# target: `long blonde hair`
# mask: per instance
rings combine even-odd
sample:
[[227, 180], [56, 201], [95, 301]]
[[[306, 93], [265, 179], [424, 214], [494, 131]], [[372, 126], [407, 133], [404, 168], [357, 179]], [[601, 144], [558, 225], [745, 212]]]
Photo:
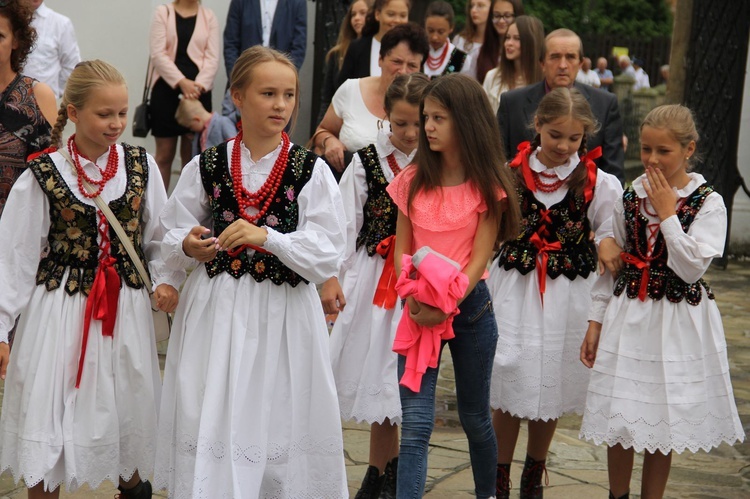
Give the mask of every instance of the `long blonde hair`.
[[72, 105], [77, 109], [82, 109], [94, 90], [99, 87], [113, 84], [126, 86], [126, 82], [122, 74], [112, 65], [104, 61], [98, 60], [83, 61], [77, 64], [69, 76], [63, 95], [57, 118], [51, 134], [51, 146], [62, 147], [62, 133], [68, 121], [67, 106]]

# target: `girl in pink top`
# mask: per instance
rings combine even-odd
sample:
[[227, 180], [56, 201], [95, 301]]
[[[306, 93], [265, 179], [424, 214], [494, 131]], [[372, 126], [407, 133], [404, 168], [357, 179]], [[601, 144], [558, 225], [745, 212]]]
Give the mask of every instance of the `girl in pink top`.
[[[396, 236], [395, 263], [399, 274], [403, 254], [412, 254], [422, 246], [427, 246], [459, 263], [470, 282], [453, 323], [455, 338], [448, 341], [454, 365], [458, 411], [462, 425], [467, 435], [477, 498], [494, 497], [495, 489], [496, 443], [490, 420], [489, 389], [493, 355], [498, 333], [489, 293], [485, 282], [487, 262], [497, 242], [511, 239], [518, 230], [519, 211], [509, 171], [504, 165], [503, 153], [497, 147], [501, 140], [498, 125], [485, 93], [476, 80], [461, 74], [452, 74], [434, 80], [426, 87], [420, 106], [421, 129], [416, 164], [406, 169], [392, 181], [387, 189], [399, 209]], [[402, 420], [402, 437], [399, 455], [397, 491], [398, 498], [423, 497], [426, 478], [428, 445], [434, 422], [434, 402], [438, 368], [429, 368], [423, 377], [419, 393], [401, 386]], [[411, 297], [406, 300], [404, 314], [422, 326], [434, 326], [446, 320], [447, 315], [438, 309], [422, 304]], [[399, 378], [404, 374], [405, 358], [399, 355]]]

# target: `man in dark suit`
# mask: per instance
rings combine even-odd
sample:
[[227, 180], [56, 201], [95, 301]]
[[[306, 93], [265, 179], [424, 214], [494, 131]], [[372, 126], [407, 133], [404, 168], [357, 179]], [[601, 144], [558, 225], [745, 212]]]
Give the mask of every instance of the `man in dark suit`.
[[256, 45], [266, 46], [288, 54], [299, 71], [304, 61], [307, 41], [307, 6], [305, 0], [232, 0], [229, 6], [224, 34], [224, 56], [227, 75], [230, 76], [235, 62], [243, 50]]
[[623, 128], [616, 97], [610, 93], [575, 82], [576, 76], [582, 64], [583, 54], [582, 42], [575, 32], [565, 29], [558, 29], [547, 35], [540, 60], [544, 77], [543, 81], [502, 93], [497, 115], [503, 138], [506, 157], [510, 159], [514, 157], [519, 143], [532, 140], [534, 136], [534, 129], [530, 127], [539, 103], [546, 93], [557, 87], [574, 87], [583, 94], [591, 106], [592, 111], [600, 125], [600, 130], [587, 141], [587, 148], [591, 150], [598, 146], [602, 146], [603, 156], [596, 161], [599, 168], [618, 177], [624, 183], [624, 154], [622, 142]]

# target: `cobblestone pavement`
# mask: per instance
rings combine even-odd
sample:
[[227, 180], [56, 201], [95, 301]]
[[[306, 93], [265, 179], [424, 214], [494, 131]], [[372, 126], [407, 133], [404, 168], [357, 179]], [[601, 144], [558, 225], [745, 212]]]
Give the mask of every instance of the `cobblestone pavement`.
[[[715, 498], [730, 499], [750, 499], [750, 441], [731, 447], [724, 444], [710, 453], [704, 453], [675, 455], [666, 494], [666, 498], [701, 499]], [[731, 261], [726, 271], [711, 268], [707, 276], [715, 290], [725, 326], [733, 384], [738, 408], [746, 432], [750, 430], [750, 295], [750, 261]], [[441, 371], [438, 395], [436, 428], [431, 441], [426, 498], [430, 499], [472, 497], [473, 485], [466, 440], [457, 422], [450, 359], [446, 354]], [[560, 420], [548, 461], [549, 483], [544, 496], [550, 498], [607, 498], [606, 450], [603, 446], [597, 447], [578, 439], [580, 417], [570, 416]], [[367, 466], [369, 437], [368, 426], [344, 423], [345, 454], [350, 491], [354, 496]], [[94, 491], [80, 490], [75, 494], [60, 494], [64, 498], [110, 499], [116, 491], [110, 483]], [[519, 485], [524, 456], [526, 433], [523, 425], [511, 473], [512, 482]], [[5, 473], [0, 479], [0, 499], [18, 499], [27, 497], [23, 487], [16, 487]], [[636, 492], [640, 489], [639, 477], [642, 460], [638, 455], [631, 489]], [[512, 491], [511, 497], [518, 497], [517, 489]], [[162, 491], [154, 497], [166, 497]], [[0, 382], [0, 396], [4, 386]]]

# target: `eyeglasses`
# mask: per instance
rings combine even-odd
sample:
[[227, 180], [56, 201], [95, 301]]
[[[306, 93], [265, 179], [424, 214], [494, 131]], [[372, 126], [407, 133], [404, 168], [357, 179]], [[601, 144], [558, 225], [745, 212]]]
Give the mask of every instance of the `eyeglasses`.
[[504, 13], [506, 14], [498, 13], [493, 13], [492, 16], [492, 22], [494, 23], [498, 23], [502, 21], [503, 20], [507, 23], [509, 23], [513, 21], [515, 17], [515, 15], [511, 13]]

